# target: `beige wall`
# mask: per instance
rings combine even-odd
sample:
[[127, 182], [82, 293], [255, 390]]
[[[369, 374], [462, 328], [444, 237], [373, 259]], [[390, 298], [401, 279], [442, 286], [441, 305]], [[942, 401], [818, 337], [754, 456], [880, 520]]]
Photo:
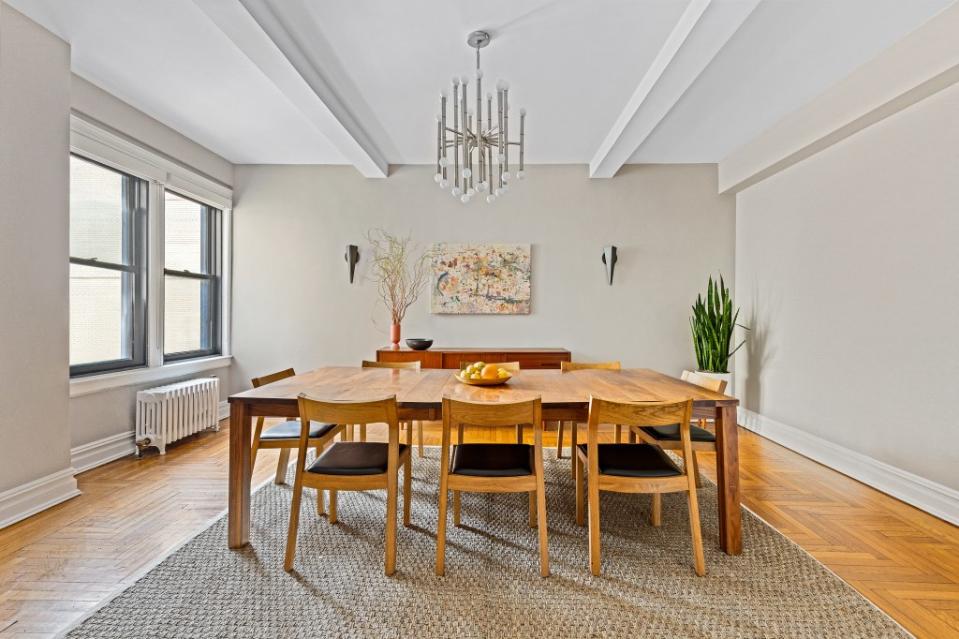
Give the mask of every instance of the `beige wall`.
[[68, 260], [68, 118], [70, 94], [69, 46], [0, 1], [0, 310], [0, 433], [0, 493], [70, 467], [68, 423]]
[[820, 438], [953, 489], [959, 489], [959, 452], [950, 408], [959, 374], [959, 182], [959, 86], [952, 86], [740, 193], [737, 205], [736, 276], [738, 301], [743, 304], [743, 317], [755, 329], [748, 349], [736, 362], [738, 388], [746, 408]]
[[[289, 366], [306, 369], [326, 364], [354, 364], [388, 342], [388, 315], [377, 304], [373, 285], [361, 279], [370, 258], [363, 235], [371, 228], [383, 227], [395, 233], [411, 233], [419, 242], [527, 242], [532, 244], [532, 314], [525, 316], [430, 316], [428, 293], [411, 308], [403, 327], [404, 336], [432, 336], [438, 344], [472, 346], [560, 346], [570, 348], [575, 358], [590, 360], [621, 358], [625, 364], [676, 372], [693, 364], [688, 325], [689, 307], [709, 274], [721, 271], [732, 278], [735, 204], [731, 196], [717, 196], [716, 166], [625, 166], [614, 180], [589, 180], [584, 166], [530, 166], [529, 177], [493, 206], [478, 201], [464, 206], [433, 184], [431, 167], [395, 166], [387, 180], [366, 180], [350, 167], [282, 166], [237, 166], [235, 183], [234, 276], [234, 389], [245, 388], [250, 377]], [[600, 252], [607, 243], [620, 247], [613, 287], [607, 285]], [[360, 278], [350, 285], [343, 252], [350, 243], [361, 245]]]

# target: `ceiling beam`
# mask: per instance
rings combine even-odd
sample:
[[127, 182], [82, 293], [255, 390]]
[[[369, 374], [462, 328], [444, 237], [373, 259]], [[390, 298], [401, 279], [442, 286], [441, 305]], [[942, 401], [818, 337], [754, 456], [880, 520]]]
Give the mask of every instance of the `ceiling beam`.
[[689, 4], [644, 75], [590, 162], [589, 175], [594, 178], [611, 178], [645, 141], [758, 5], [760, 0], [729, 1], [719, 0], [692, 0]]
[[260, 0], [194, 0], [195, 3], [234, 44], [280, 91], [343, 155], [364, 176], [370, 178], [385, 178], [388, 174], [388, 163], [372, 139], [346, 105], [337, 95], [330, 83], [296, 43], [277, 18], [269, 4]]

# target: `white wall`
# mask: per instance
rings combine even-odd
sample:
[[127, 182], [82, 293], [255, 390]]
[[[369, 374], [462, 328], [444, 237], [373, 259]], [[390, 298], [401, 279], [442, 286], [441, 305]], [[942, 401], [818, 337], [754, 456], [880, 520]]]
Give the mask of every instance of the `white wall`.
[[755, 328], [748, 350], [737, 360], [738, 389], [747, 409], [821, 439], [952, 489], [959, 489], [959, 447], [952, 410], [959, 370], [959, 155], [959, 86], [952, 86], [738, 194], [736, 255], [737, 291], [745, 320]]
[[[711, 273], [722, 272], [733, 279], [734, 199], [717, 195], [715, 165], [677, 166], [636, 165], [624, 167], [614, 180], [588, 180], [585, 166], [532, 166], [528, 178], [493, 206], [480, 201], [464, 206], [434, 185], [430, 166], [394, 166], [388, 180], [365, 180], [352, 167], [282, 166], [237, 166], [234, 188], [234, 390], [245, 388], [250, 377], [291, 366], [304, 370], [327, 364], [356, 364], [388, 343], [389, 316], [376, 303], [374, 286], [361, 278], [370, 259], [364, 236], [374, 226], [413, 236], [418, 241], [532, 243], [532, 314], [525, 316], [430, 316], [427, 292], [410, 311], [403, 326], [404, 336], [432, 336], [438, 345], [477, 346], [554, 346], [571, 348], [574, 358], [588, 360], [620, 358], [626, 364], [675, 372], [694, 363], [687, 322], [691, 304]], [[607, 243], [620, 247], [614, 285], [608, 287], [600, 254]], [[344, 254], [347, 244], [361, 245], [360, 278], [350, 285]]]
[[[68, 118], [70, 95], [69, 46], [0, 1], [0, 310], [0, 433], [0, 527], [17, 511], [50, 504], [76, 494], [70, 466], [68, 421], [68, 260]], [[31, 494], [7, 493], [36, 480]]]

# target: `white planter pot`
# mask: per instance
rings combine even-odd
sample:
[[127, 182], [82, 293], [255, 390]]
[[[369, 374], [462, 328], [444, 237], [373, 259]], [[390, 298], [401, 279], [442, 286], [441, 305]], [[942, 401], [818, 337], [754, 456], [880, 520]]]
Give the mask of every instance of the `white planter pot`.
[[733, 373], [720, 373], [701, 371], [697, 371], [698, 374], [715, 379], [725, 380], [727, 382], [726, 389], [724, 392], [726, 395], [733, 396], [735, 391], [733, 383]]

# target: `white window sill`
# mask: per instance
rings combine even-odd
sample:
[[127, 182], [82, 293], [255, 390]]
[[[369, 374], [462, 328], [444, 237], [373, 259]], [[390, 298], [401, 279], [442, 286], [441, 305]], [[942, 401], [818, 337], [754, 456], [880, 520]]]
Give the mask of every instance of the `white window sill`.
[[171, 363], [156, 367], [148, 368], [140, 368], [82, 377], [72, 378], [69, 384], [69, 396], [73, 398], [92, 394], [111, 389], [142, 384], [152, 382], [159, 382], [199, 372], [231, 366], [233, 357], [229, 355], [216, 356]]

